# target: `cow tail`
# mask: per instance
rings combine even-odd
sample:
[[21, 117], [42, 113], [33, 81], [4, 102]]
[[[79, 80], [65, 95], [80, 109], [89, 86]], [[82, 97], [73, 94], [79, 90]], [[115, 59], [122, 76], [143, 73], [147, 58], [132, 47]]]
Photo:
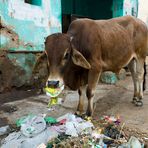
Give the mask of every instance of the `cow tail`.
[[146, 62], [144, 62], [144, 74], [143, 78], [144, 76], [143, 81], [143, 91], [147, 90], [146, 89], [146, 73], [147, 75], [146, 66]]

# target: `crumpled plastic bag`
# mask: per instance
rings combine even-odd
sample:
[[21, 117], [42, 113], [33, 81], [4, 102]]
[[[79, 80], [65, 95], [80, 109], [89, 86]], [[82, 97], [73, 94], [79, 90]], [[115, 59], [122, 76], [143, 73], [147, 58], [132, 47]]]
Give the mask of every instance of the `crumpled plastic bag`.
[[29, 115], [25, 118], [24, 119], [20, 125], [21, 127], [21, 133], [27, 137], [31, 137], [35, 136], [40, 133], [44, 130], [45, 130], [46, 126], [46, 123], [43, 116]]
[[65, 124], [66, 128], [66, 130], [65, 134], [68, 135], [75, 137], [78, 137], [78, 133], [76, 128], [72, 122], [66, 122], [66, 126]]
[[4, 139], [2, 140], [1, 145], [2, 143], [1, 148], [37, 148], [37, 146], [38, 146], [42, 143], [47, 144], [49, 140], [54, 138], [58, 137], [59, 133], [54, 130], [53, 131], [50, 127], [46, 129], [42, 132], [35, 136], [31, 138], [25, 136], [20, 132], [14, 132], [10, 134]]
[[92, 128], [94, 127], [92, 123], [87, 121], [85, 121], [80, 123], [76, 125], [75, 125], [77, 129], [78, 133], [84, 134], [82, 133], [89, 134], [91, 131], [92, 133]]
[[25, 140], [25, 136], [20, 133], [22, 132], [14, 132], [10, 134], [6, 137], [6, 138], [2, 140], [1, 145], [2, 143], [1, 148], [23, 148], [21, 146], [22, 144]]
[[119, 148], [142, 148], [142, 146], [138, 139], [136, 137], [132, 136], [131, 137], [127, 143], [125, 143], [118, 147]]
[[57, 122], [61, 122], [59, 121], [63, 120], [76, 122], [80, 122], [85, 120], [81, 119], [83, 118], [77, 117], [73, 114], [72, 113], [68, 113], [64, 115], [58, 118], [57, 117]]
[[66, 132], [66, 128], [65, 125], [59, 125], [57, 126], [52, 126], [51, 128], [59, 133], [59, 134], [64, 133]]
[[[61, 122], [59, 121], [66, 119], [65, 128], [65, 134], [68, 135], [72, 136], [73, 137], [78, 137], [78, 135], [83, 134], [87, 134], [91, 132], [93, 130], [91, 130], [93, 126], [93, 124], [91, 122], [83, 120], [82, 118], [74, 116], [76, 115], [69, 113], [67, 114], [66, 114], [63, 116], [58, 118], [57, 121]], [[62, 128], [64, 129], [63, 126]]]
[[1, 127], [0, 128], [0, 136], [6, 134], [10, 132], [11, 130], [9, 125]]

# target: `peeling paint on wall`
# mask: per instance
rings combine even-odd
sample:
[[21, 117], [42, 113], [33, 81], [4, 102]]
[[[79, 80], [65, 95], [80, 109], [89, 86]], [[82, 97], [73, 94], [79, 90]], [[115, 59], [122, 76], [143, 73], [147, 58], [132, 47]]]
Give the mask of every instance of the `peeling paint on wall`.
[[13, 47], [16, 48], [20, 47], [19, 46], [19, 38], [17, 34], [12, 30], [11, 26], [8, 26], [4, 25], [1, 21], [0, 23], [0, 34], [1, 46], [0, 50], [6, 50]]
[[[0, 0], [0, 13], [1, 17], [0, 28], [0, 87], [0, 92], [8, 88], [8, 89], [14, 86], [19, 87], [31, 83], [30, 79], [32, 75], [32, 70], [35, 63], [37, 57], [36, 53], [30, 53], [33, 52], [40, 52], [44, 50], [44, 44], [45, 38], [49, 35], [53, 33], [60, 32], [62, 31], [61, 26], [61, 0], [42, 0], [41, 5], [35, 5], [35, 3], [32, 5], [28, 3], [25, 3], [25, 0]], [[18, 53], [20, 51], [24, 51], [28, 52], [27, 54], [23, 53]], [[11, 53], [8, 52], [13, 51], [17, 53]], [[2, 53], [5, 52], [5, 54]]]
[[[53, 33], [62, 31], [61, 26], [61, 5], [60, 0], [42, 0], [42, 5], [40, 6], [32, 5], [27, 3], [26, 4], [24, 0], [12, 0], [6, 1], [0, 0], [0, 7], [1, 19], [3, 23], [7, 25], [5, 26], [10, 26], [11, 24], [12, 29], [19, 37], [19, 41], [21, 41], [25, 43], [23, 44], [28, 44], [28, 43], [33, 45], [33, 47], [28, 49], [22, 49], [24, 50], [43, 51], [44, 49], [44, 41], [46, 36]], [[3, 39], [3, 43], [5, 42]]]
[[[10, 16], [16, 19], [28, 21], [32, 21], [34, 22], [36, 26], [44, 27], [48, 27], [49, 14], [48, 12], [45, 16], [44, 10], [45, 9], [43, 9], [39, 6], [32, 5], [24, 2], [24, 1], [13, 0], [9, 0], [8, 5], [8, 12], [9, 16]], [[48, 5], [50, 5], [50, 1], [46, 1], [48, 2]]]

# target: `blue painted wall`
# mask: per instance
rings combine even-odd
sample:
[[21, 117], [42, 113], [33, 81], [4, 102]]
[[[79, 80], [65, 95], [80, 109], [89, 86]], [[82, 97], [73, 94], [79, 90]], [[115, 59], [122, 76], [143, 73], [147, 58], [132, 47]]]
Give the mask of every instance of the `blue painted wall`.
[[[0, 13], [1, 19], [0, 26], [2, 26], [0, 33], [0, 54], [4, 50], [17, 52], [18, 53], [11, 53], [7, 54], [7, 58], [10, 60], [13, 65], [17, 67], [18, 68], [14, 69], [15, 75], [13, 78], [15, 82], [11, 81], [11, 85], [21, 86], [29, 82], [30, 79], [32, 74], [32, 70], [37, 58], [36, 59], [36, 54], [30, 53], [25, 54], [21, 53], [18, 52], [19, 51], [35, 52], [39, 52], [44, 50], [44, 45], [45, 37], [53, 33], [60, 32], [62, 31], [61, 20], [62, 13], [61, 10], [61, 0], [0, 0]], [[7, 78], [4, 78], [7, 76], [3, 76], [3, 69], [0, 69], [2, 79], [4, 80], [3, 84], [7, 82]], [[4, 58], [2, 60], [0, 56], [0, 64], [3, 63]], [[21, 75], [20, 73], [23, 69], [23, 73]]]
[[[14, 50], [27, 50], [40, 51], [44, 50], [44, 38], [48, 35], [52, 33], [59, 32], [61, 32], [61, 4], [60, 0], [32, 0], [32, 4], [26, 3], [25, 4], [25, 0], [0, 0], [0, 7], [1, 21], [7, 26], [8, 26], [18, 35], [19, 39], [19, 48], [14, 48], [12, 47], [9, 49]], [[8, 40], [3, 35], [1, 42], [1, 44], [5, 45]], [[31, 48], [26, 48], [27, 44], [31, 45]]]

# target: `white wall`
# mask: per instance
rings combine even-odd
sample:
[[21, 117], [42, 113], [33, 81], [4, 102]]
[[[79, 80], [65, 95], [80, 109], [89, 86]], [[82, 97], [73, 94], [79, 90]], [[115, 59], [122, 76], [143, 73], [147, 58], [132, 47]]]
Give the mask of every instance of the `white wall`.
[[142, 19], [148, 26], [148, 0], [139, 0], [139, 5], [138, 10], [139, 8], [138, 13], [138, 18]]

